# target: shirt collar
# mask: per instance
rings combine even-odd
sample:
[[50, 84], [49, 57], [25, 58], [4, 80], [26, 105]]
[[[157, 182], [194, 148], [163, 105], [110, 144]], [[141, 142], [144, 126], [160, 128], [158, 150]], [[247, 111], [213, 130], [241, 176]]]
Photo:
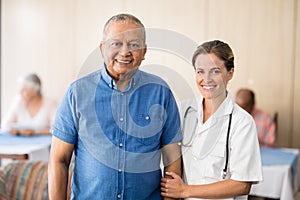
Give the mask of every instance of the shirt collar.
[[[108, 74], [106, 64], [104, 64], [104, 66], [101, 71], [101, 74], [102, 78], [111, 89], [113, 89], [117, 90], [117, 85], [114, 79]], [[138, 82], [140, 79], [141, 73], [142, 72], [138, 69], [132, 77], [128, 86], [127, 87], [124, 91], [125, 92], [129, 90], [135, 86]]]

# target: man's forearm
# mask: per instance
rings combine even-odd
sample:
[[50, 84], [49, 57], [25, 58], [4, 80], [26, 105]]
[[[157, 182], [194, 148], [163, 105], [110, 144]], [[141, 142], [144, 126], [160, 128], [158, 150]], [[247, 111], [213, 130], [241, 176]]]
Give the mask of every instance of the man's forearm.
[[164, 168], [164, 172], [168, 171], [170, 172], [174, 172], [178, 175], [181, 176], [182, 172], [182, 162], [181, 149], [178, 143], [173, 143], [163, 147], [163, 158]]
[[[170, 176], [166, 175], [166, 172], [171, 172], [171, 171], [175, 173], [180, 176], [182, 176], [182, 164], [181, 157], [180, 157], [169, 165], [164, 168], [164, 177], [167, 178], [171, 178]], [[172, 198], [164, 197], [164, 200], [174, 200], [174, 198]]]
[[48, 171], [48, 181], [49, 199], [52, 200], [65, 200], [67, 197], [68, 176], [68, 167], [63, 163], [53, 163], [49, 162]]
[[165, 172], [175, 172], [177, 175], [181, 176], [182, 174], [182, 166], [181, 166], [182, 164], [181, 157], [171, 163], [167, 166], [165, 166], [164, 170], [164, 175], [167, 179], [168, 177], [169, 176], [165, 174]]
[[[164, 177], [167, 178], [173, 178], [166, 175], [166, 172], [173, 172], [180, 176], [182, 175], [182, 164], [181, 149], [178, 143], [173, 143], [163, 147], [163, 154], [164, 172]], [[165, 200], [169, 199], [171, 198], [168, 198], [164, 197]]]

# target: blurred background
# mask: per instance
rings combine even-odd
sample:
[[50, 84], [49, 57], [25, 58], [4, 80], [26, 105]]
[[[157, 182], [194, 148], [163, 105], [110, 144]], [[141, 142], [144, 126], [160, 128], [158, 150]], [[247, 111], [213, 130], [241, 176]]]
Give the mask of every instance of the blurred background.
[[[278, 112], [278, 125], [277, 146], [300, 148], [300, 94], [300, 0], [163, 0], [157, 1], [133, 0], [1, 0], [1, 115], [4, 116], [18, 90], [17, 79], [24, 74], [31, 72], [37, 73], [41, 78], [43, 83], [43, 94], [59, 102], [70, 83], [83, 75], [101, 67], [100, 58], [98, 47], [102, 37], [102, 29], [106, 21], [113, 15], [120, 13], [130, 13], [138, 17], [144, 24], [148, 28], [168, 30], [181, 34], [199, 44], [207, 40], [218, 39], [225, 41], [231, 46], [235, 54], [235, 74], [233, 79], [229, 84], [229, 92], [234, 96], [236, 91], [241, 87], [247, 87], [255, 91], [257, 106], [272, 115]], [[145, 70], [161, 75], [168, 81], [178, 100], [192, 92], [198, 94], [194, 82], [194, 74], [190, 63], [179, 56], [169, 52], [149, 49], [144, 62]], [[176, 73], [171, 73], [168, 78], [165, 67]], [[181, 81], [174, 81], [176, 74], [180, 76]], [[151, 68], [151, 65], [164, 66], [160, 68]], [[187, 84], [190, 91], [182, 89]], [[183, 42], [181, 47], [175, 48], [186, 48]]]

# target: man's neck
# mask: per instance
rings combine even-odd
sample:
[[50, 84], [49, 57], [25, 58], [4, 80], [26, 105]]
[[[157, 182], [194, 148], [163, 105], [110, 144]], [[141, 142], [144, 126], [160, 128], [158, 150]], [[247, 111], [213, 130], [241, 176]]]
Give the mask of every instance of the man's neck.
[[123, 91], [130, 83], [131, 80], [135, 73], [138, 69], [138, 68], [135, 69], [130, 71], [124, 74], [115, 74], [113, 75], [107, 70], [109, 74], [116, 83], [117, 85], [118, 90], [119, 90]]

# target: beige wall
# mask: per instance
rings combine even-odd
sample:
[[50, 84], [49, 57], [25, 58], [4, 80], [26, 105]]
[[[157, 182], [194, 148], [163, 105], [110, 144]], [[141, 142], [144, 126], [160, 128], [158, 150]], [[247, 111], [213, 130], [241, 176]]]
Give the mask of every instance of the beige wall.
[[[271, 113], [279, 112], [279, 124], [278, 145], [288, 147], [300, 147], [300, 126], [297, 121], [300, 117], [300, 106], [296, 103], [300, 101], [299, 86], [300, 66], [299, 53], [300, 16], [299, 0], [187, 0], [170, 0], [154, 1], [128, 0], [114, 0], [108, 1], [96, 0], [2, 0], [2, 110], [4, 115], [17, 90], [16, 78], [26, 72], [36, 72], [43, 78], [45, 94], [59, 101], [69, 83], [75, 79], [83, 71], [82, 64], [90, 65], [86, 60], [92, 52], [95, 52], [101, 38], [103, 25], [110, 16], [120, 12], [128, 12], [138, 16], [147, 27], [167, 29], [180, 33], [198, 43], [211, 39], [220, 39], [230, 43], [236, 55], [236, 68], [234, 78], [229, 85], [229, 90], [233, 95], [239, 87], [249, 87], [255, 90], [257, 97], [257, 106]], [[193, 81], [193, 71], [188, 63], [176, 55], [167, 52], [155, 50], [149, 50], [144, 64], [158, 64], [168, 67], [181, 75], [193, 91], [197, 92]], [[168, 76], [163, 74], [179, 98], [186, 95], [184, 89]], [[146, 70], [158, 72], [154, 68]]]
[[29, 72], [37, 72], [41, 77], [44, 84], [44, 93], [56, 99], [60, 99], [69, 82], [73, 79], [76, 73], [74, 70], [74, 50], [73, 15], [72, 0], [66, 1], [54, 0], [49, 1], [29, 0], [22, 1], [16, 0], [2, 0], [2, 67], [2, 108], [4, 113], [6, 112], [17, 91], [18, 86], [16, 82], [19, 77]]
[[293, 122], [292, 126], [293, 128], [293, 134], [291, 139], [292, 141], [292, 146], [298, 147], [299, 149], [300, 145], [300, 125], [299, 121], [300, 117], [300, 78], [299, 80], [300, 74], [300, 56], [299, 58], [300, 52], [300, 1], [298, 0], [296, 9], [297, 11], [295, 14], [295, 18], [297, 19], [295, 23], [295, 33], [294, 31], [295, 37], [295, 41], [294, 45], [295, 51], [294, 57], [295, 61], [294, 65], [294, 73], [293, 82], [294, 80], [293, 88], [294, 86], [293, 94], [294, 98], [292, 98], [293, 104], [292, 112]]

